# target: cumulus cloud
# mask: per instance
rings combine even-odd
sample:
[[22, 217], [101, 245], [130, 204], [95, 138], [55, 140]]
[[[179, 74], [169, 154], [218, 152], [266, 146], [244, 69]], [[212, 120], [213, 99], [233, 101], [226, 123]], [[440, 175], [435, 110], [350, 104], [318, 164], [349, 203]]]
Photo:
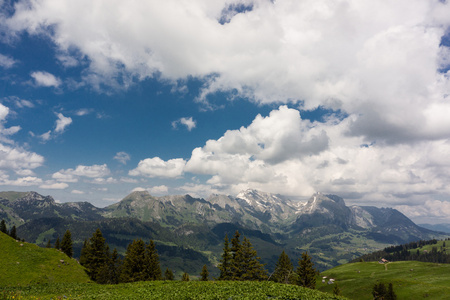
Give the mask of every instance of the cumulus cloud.
[[38, 154], [31, 152], [19, 147], [13, 147], [5, 145], [0, 143], [0, 169], [5, 170], [18, 170], [16, 171], [25, 170], [31, 170], [39, 167], [43, 165], [44, 161], [44, 157]]
[[167, 194], [168, 192], [168, 187], [165, 185], [160, 185], [158, 186], [154, 186], [148, 189], [151, 194], [160, 195]]
[[406, 198], [411, 204], [417, 204], [423, 201], [423, 196], [431, 197], [435, 194], [443, 194], [450, 195], [450, 190], [446, 184], [450, 179], [449, 164], [445, 154], [450, 152], [450, 144], [449, 140], [427, 141], [411, 145], [407, 144], [393, 145], [364, 144], [364, 138], [347, 135], [353, 121], [352, 117], [344, 119], [331, 118], [321, 123], [302, 120], [299, 111], [282, 106], [278, 110], [274, 110], [267, 117], [257, 116], [251, 124], [238, 130], [228, 131], [218, 140], [209, 140], [203, 147], [194, 149], [184, 169], [185, 172], [210, 176], [206, 183], [186, 184], [183, 189], [190, 192], [210, 191], [215, 190], [233, 194], [249, 187], [286, 195], [307, 197], [316, 191], [338, 194], [352, 201], [369, 204], [375, 201], [377, 205], [386, 204], [390, 206], [404, 203]]
[[83, 191], [74, 189], [74, 190], [71, 191], [72, 194], [78, 194], [81, 195], [86, 193]]
[[0, 54], [0, 66], [6, 69], [8, 69], [14, 66], [17, 62], [17, 61], [12, 58], [8, 56], [6, 56], [2, 54]]
[[114, 159], [125, 165], [126, 165], [127, 161], [131, 160], [130, 159], [130, 155], [128, 153], [124, 152], [118, 152], [114, 157]]
[[95, 165], [89, 166], [79, 165], [74, 169], [70, 168], [65, 170], [63, 169], [54, 173], [51, 177], [59, 182], [78, 182], [79, 177], [85, 177], [93, 179], [92, 183], [101, 184], [108, 183], [112, 183], [117, 182], [112, 178], [104, 178], [110, 175], [110, 171], [106, 164], [101, 165]]
[[196, 127], [196, 122], [192, 117], [186, 118], [187, 117], [184, 117], [172, 122], [172, 127], [175, 129], [177, 129], [180, 124], [185, 126], [189, 132], [190, 131]]
[[[52, 39], [58, 50], [58, 56], [72, 57], [74, 61], [83, 56], [89, 59], [88, 69], [84, 71], [85, 80], [98, 87], [105, 84], [129, 86], [133, 81], [155, 76], [175, 82], [190, 77], [201, 78], [205, 84], [197, 99], [206, 102], [211, 93], [230, 91], [259, 103], [301, 102], [306, 110], [321, 106], [342, 110], [349, 114], [360, 116], [348, 128], [348, 133], [363, 137], [369, 142], [375, 140], [392, 144], [428, 139], [439, 139], [449, 135], [450, 127], [438, 125], [448, 122], [447, 113], [450, 107], [446, 98], [450, 91], [449, 75], [441, 71], [449, 69], [450, 51], [441, 41], [449, 25], [450, 4], [444, 1], [432, 0], [398, 1], [394, 4], [387, 0], [373, 2], [356, 0], [331, 2], [324, 0], [297, 1], [293, 0], [273, 1], [193, 1], [183, 4], [172, 0], [160, 3], [140, 1], [125, 5], [120, 0], [102, 1], [63, 1], [55, 6], [52, 0], [34, 1], [19, 1], [15, 6], [15, 13], [4, 22], [12, 32], [25, 30], [32, 34], [43, 34]], [[61, 82], [49, 73], [35, 72], [36, 81], [45, 86], [58, 86]]]
[[66, 117], [61, 113], [59, 113], [57, 114], [58, 118], [56, 121], [56, 125], [55, 130], [56, 133], [60, 133], [64, 132], [65, 128], [71, 124], [72, 123], [72, 119], [70, 117]]
[[46, 181], [45, 183], [39, 186], [40, 188], [45, 189], [65, 189], [70, 186], [68, 184], [64, 182], [60, 182]]
[[158, 157], [148, 158], [140, 161], [135, 169], [129, 171], [129, 175], [132, 176], [160, 177], [171, 178], [175, 178], [180, 177], [183, 173], [184, 168], [186, 161], [180, 158], [165, 161]]
[[41, 71], [35, 71], [37, 72], [33, 72], [29, 75], [35, 80], [36, 85], [46, 87], [53, 87], [58, 88], [61, 84], [61, 80], [50, 73]]
[[0, 185], [15, 186], [34, 186], [38, 185], [42, 183], [42, 179], [32, 176], [22, 177], [15, 179], [11, 180], [10, 181], [9, 176], [1, 176], [0, 179]]

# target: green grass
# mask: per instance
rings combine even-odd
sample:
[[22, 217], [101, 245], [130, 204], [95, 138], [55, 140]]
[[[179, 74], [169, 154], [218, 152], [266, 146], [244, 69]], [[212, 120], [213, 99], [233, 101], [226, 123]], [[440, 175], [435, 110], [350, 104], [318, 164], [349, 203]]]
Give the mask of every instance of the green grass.
[[[23, 242], [17, 242], [5, 234], [0, 232], [0, 286], [25, 285], [41, 283], [66, 283], [70, 282], [75, 283], [89, 282], [90, 281], [82, 266], [81, 267], [75, 259], [70, 259], [67, 255], [55, 249], [40, 248], [36, 245]], [[64, 259], [64, 263], [60, 262]]]
[[301, 299], [305, 300], [346, 299], [341, 297], [337, 297], [314, 290], [307, 289], [292, 285], [286, 285], [269, 282], [235, 282], [213, 281], [206, 282], [194, 281], [187, 282], [175, 281], [159, 281], [155, 282], [143, 282], [114, 285], [82, 284], [62, 284], [36, 285], [19, 288], [10, 287], [3, 291], [9, 295], [15, 295], [15, 299], [109, 299], [168, 299], [172, 300], [193, 299], [247, 299], [252, 300], [265, 299]]
[[[321, 276], [326, 276], [335, 279], [343, 295], [351, 299], [372, 299], [372, 290], [375, 283], [383, 282], [384, 284], [393, 283], [394, 290], [399, 299], [448, 299], [450, 292], [450, 264], [437, 264], [412, 261], [404, 261], [402, 262], [394, 262], [384, 265], [377, 262], [353, 263], [339, 266], [321, 273]], [[332, 292], [334, 285], [325, 283], [320, 280], [317, 285], [317, 289], [326, 292]]]

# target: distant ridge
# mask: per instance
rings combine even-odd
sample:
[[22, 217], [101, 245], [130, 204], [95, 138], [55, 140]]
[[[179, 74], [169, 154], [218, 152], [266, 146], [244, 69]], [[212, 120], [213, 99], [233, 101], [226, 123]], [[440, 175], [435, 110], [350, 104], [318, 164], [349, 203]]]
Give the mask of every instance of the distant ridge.
[[305, 204], [284, 196], [248, 189], [235, 196], [212, 194], [207, 199], [193, 197], [189, 195], [170, 195], [159, 197], [153, 196], [146, 191], [134, 191], [120, 201], [105, 208], [98, 208], [87, 202], [56, 203], [51, 196], [43, 196], [33, 192], [24, 193], [8, 192], [0, 192], [0, 219], [5, 219], [8, 224], [18, 226], [18, 234], [28, 240], [42, 245], [47, 241], [61, 237], [66, 229], [73, 231], [75, 254], [79, 253], [83, 240], [89, 237], [96, 228], [101, 228], [112, 247], [116, 247], [123, 253], [128, 243], [138, 237], [158, 240], [161, 251], [165, 251], [161, 258], [169, 262], [180, 254], [191, 269], [208, 261], [212, 268], [219, 259], [225, 233], [231, 235], [237, 230], [252, 238], [255, 246], [262, 247], [261, 257], [266, 258], [269, 266], [274, 266], [275, 258], [284, 248], [292, 257], [298, 257], [302, 251], [307, 251], [313, 255], [322, 269], [343, 263], [363, 254], [394, 244], [399, 244], [424, 239], [445, 238], [446, 235], [418, 226], [403, 214], [393, 208], [378, 208], [370, 206], [347, 206], [344, 199], [336, 195], [314, 193]]

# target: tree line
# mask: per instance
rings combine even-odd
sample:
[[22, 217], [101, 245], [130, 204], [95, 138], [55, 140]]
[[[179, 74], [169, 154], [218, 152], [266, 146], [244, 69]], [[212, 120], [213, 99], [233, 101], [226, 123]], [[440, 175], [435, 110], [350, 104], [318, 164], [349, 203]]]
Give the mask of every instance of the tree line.
[[[445, 240], [440, 248], [436, 246], [432, 246], [431, 251], [421, 251], [417, 249], [426, 245], [433, 245], [437, 244], [437, 240], [433, 239], [434, 240], [412, 242], [407, 244], [395, 246], [388, 247], [383, 249], [383, 250], [364, 255], [358, 258], [351, 261], [351, 262], [366, 261], [377, 261], [383, 258], [390, 261], [416, 261], [436, 263], [450, 263], [450, 254], [447, 254], [446, 249], [446, 245]], [[416, 251], [412, 251], [416, 249]]]
[[[167, 267], [163, 274], [160, 266], [158, 252], [152, 239], [147, 244], [141, 239], [137, 239], [130, 243], [123, 258], [119, 256], [117, 249], [111, 251], [100, 229], [97, 229], [89, 239], [85, 239], [79, 261], [85, 268], [86, 272], [93, 281], [102, 284], [115, 284], [126, 282], [161, 280], [174, 280], [174, 272]], [[299, 260], [297, 268], [294, 272], [294, 266], [286, 253], [282, 251], [273, 273], [269, 275], [248, 238], [244, 237], [240, 241], [240, 233], [236, 231], [231, 241], [225, 235], [223, 252], [219, 265], [220, 274], [217, 280], [248, 280], [252, 281], [270, 280], [276, 282], [288, 284], [295, 284], [314, 289], [318, 272], [314, 267], [310, 256], [304, 252]], [[59, 249], [70, 257], [73, 257], [72, 243], [70, 231], [67, 230], [61, 242], [57, 239], [55, 243], [55, 248]], [[209, 280], [209, 272], [206, 265], [203, 265], [200, 275], [199, 280], [204, 281]], [[189, 274], [185, 272], [181, 277], [181, 281], [189, 281]], [[50, 241], [46, 247], [51, 246]]]
[[2, 219], [2, 220], [0, 223], [0, 232], [2, 232], [8, 235], [14, 239], [16, 240], [20, 240], [18, 236], [17, 237], [17, 232], [16, 227], [14, 224], [9, 231], [7, 227], [4, 219]]
[[218, 266], [220, 273], [218, 280], [252, 280], [256, 281], [267, 280], [288, 284], [294, 284], [313, 289], [315, 288], [318, 272], [315, 268], [310, 256], [305, 251], [298, 261], [298, 265], [295, 273], [292, 262], [284, 250], [281, 253], [273, 273], [269, 275], [263, 264], [261, 263], [256, 251], [247, 237], [243, 238], [242, 243], [240, 240], [240, 234], [237, 230], [230, 242], [227, 234], [225, 237], [223, 251], [220, 262]]

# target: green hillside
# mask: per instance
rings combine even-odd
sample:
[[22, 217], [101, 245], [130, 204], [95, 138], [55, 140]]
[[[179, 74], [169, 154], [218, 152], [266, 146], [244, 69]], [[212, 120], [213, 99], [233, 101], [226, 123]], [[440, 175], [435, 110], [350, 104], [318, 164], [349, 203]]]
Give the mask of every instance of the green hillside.
[[448, 299], [450, 292], [450, 287], [447, 282], [450, 282], [450, 264], [437, 264], [412, 261], [403, 261], [384, 264], [376, 262], [351, 263], [339, 266], [321, 273], [321, 276], [327, 276], [326, 282], [318, 281], [317, 289], [326, 292], [332, 292], [334, 284], [327, 284], [329, 278], [335, 279], [343, 295], [351, 299], [372, 299], [372, 289], [375, 283], [393, 283], [394, 290], [399, 299]]
[[51, 249], [41, 248], [36, 245], [22, 242], [18, 242], [7, 235], [0, 232], [0, 287], [16, 285], [24, 286], [29, 284], [44, 283], [81, 283], [90, 281], [83, 268], [76, 260], [68, 257], [63, 253], [55, 249]]
[[185, 282], [179, 281], [155, 281], [151, 282], [142, 282], [114, 285], [82, 284], [61, 284], [41, 285], [24, 287], [20, 289], [11, 287], [3, 291], [8, 295], [13, 295], [17, 298], [22, 299], [100, 299], [108, 300], [115, 299], [153, 299], [157, 300], [192, 299], [190, 300], [200, 299], [204, 300], [209, 299], [240, 299], [265, 300], [269, 299], [314, 300], [339, 299], [346, 300], [342, 297], [337, 297], [314, 290], [292, 285], [277, 284], [272, 282], [228, 281], [210, 281], [206, 282], [196, 281]]

